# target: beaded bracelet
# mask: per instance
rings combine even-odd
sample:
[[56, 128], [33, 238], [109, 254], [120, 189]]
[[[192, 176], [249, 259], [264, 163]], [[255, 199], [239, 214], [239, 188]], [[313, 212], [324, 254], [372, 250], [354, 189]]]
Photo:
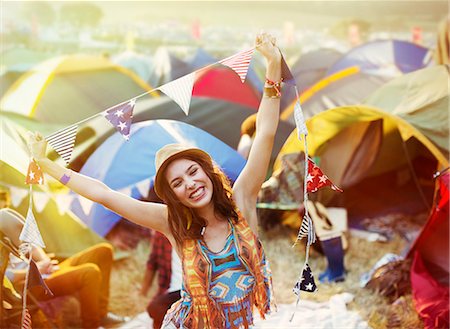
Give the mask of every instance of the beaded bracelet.
[[283, 80], [283, 78], [280, 79], [280, 81], [273, 81], [267, 78], [265, 82], [270, 86], [265, 86], [264, 89], [264, 97], [273, 98], [280, 98], [281, 96], [281, 84]]

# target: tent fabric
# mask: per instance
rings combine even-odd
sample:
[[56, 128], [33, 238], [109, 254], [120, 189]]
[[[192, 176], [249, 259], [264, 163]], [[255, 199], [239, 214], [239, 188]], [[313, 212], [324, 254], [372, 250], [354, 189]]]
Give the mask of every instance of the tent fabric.
[[157, 87], [161, 86], [169, 82], [188, 74], [192, 72], [191, 68], [188, 63], [183, 60], [179, 58], [174, 54], [166, 47], [159, 47], [156, 51], [152, 59], [153, 60], [153, 64], [150, 76], [148, 80], [147, 80], [150, 85]]
[[196, 52], [192, 58], [188, 60], [189, 66], [194, 70], [196, 70], [207, 66], [208, 65], [215, 63], [218, 61], [217, 59], [202, 48], [198, 48]]
[[111, 58], [111, 60], [118, 65], [127, 69], [133, 72], [138, 76], [144, 81], [148, 81], [150, 77], [153, 63], [152, 62], [150, 56], [147, 56], [130, 51], [126, 51]]
[[[33, 187], [36, 192], [49, 194], [50, 198], [46, 206], [41, 213], [33, 209], [34, 214], [46, 246], [46, 251], [55, 253], [59, 257], [64, 258], [104, 240], [87, 227], [84, 223], [71, 212], [67, 212], [62, 215], [59, 212], [58, 206], [51, 190], [47, 185]], [[2, 117], [0, 133], [1, 134], [0, 171], [0, 187], [5, 190], [10, 190], [11, 194], [16, 190], [23, 190], [27, 193], [28, 186], [24, 185], [29, 159], [29, 157], [26, 151], [26, 141], [20, 139], [16, 140], [19, 135], [14, 134], [10, 126], [8, 128], [6, 121]], [[25, 197], [19, 205], [13, 208], [25, 216], [28, 209], [28, 202], [29, 198]]]
[[30, 116], [40, 121], [51, 123], [62, 123], [71, 124], [100, 112], [114, 105], [151, 90], [151, 87], [133, 73], [114, 64], [105, 58], [92, 56], [74, 55], [54, 58], [39, 65], [21, 77], [9, 90], [2, 99], [0, 104], [2, 111], [9, 111]]
[[[155, 170], [154, 160], [157, 150], [168, 143], [182, 143], [200, 148], [207, 151], [233, 182], [245, 165], [245, 160], [234, 150], [216, 138], [202, 130], [185, 123], [169, 120], [152, 120], [133, 124], [129, 141], [125, 141], [121, 135], [117, 133], [106, 140], [91, 156], [83, 167], [81, 173], [100, 180], [113, 189], [118, 190], [131, 186], [147, 179], [151, 180], [149, 187], [153, 185]], [[71, 208], [89, 227], [102, 236], [106, 235], [119, 220], [119, 216], [99, 205], [94, 205], [87, 217], [78, 201], [73, 201]], [[132, 188], [131, 196], [135, 198], [144, 198], [148, 196], [143, 194], [136, 188]]]
[[413, 245], [409, 251], [408, 256], [413, 257], [413, 263], [411, 269], [411, 283], [416, 310], [424, 322], [426, 328], [449, 328], [449, 253], [449, 222], [450, 218], [449, 207], [449, 197], [450, 173], [448, 169], [438, 177], [438, 183], [439, 187], [435, 198], [433, 207], [427, 222]]
[[234, 71], [228, 68], [222, 67], [213, 67], [209, 69], [199, 71], [196, 75], [196, 79], [193, 88], [192, 95], [199, 97], [207, 97], [215, 99], [220, 99], [231, 102], [241, 104], [244, 106], [257, 110], [260, 102], [260, 96], [258, 91], [253, 88], [247, 79], [243, 84]]
[[363, 72], [368, 73], [394, 77], [420, 69], [424, 68], [432, 64], [432, 53], [430, 49], [415, 44], [407, 41], [397, 40], [379, 40], [366, 43], [352, 49], [339, 60], [330, 67], [325, 75], [330, 75], [350, 67], [355, 66], [359, 67]]
[[432, 67], [425, 68], [398, 78], [387, 83], [368, 97], [364, 104], [382, 109], [407, 121], [424, 135], [437, 146], [445, 158], [449, 159], [449, 110], [450, 106], [449, 102], [450, 70], [450, 65], [440, 65]]

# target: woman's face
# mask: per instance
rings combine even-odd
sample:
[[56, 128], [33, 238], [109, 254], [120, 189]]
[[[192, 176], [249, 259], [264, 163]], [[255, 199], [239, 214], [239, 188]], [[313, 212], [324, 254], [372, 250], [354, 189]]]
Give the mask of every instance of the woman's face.
[[203, 169], [197, 162], [186, 159], [176, 159], [169, 164], [165, 172], [165, 176], [170, 187], [176, 196], [182, 204], [190, 208], [202, 208], [208, 206], [212, 200], [213, 190], [212, 182]]

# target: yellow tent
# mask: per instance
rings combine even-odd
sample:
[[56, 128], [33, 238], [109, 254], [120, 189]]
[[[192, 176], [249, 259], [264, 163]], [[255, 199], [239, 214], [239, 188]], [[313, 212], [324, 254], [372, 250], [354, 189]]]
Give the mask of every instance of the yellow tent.
[[33, 68], [14, 83], [2, 99], [0, 105], [2, 111], [14, 112], [32, 117], [42, 122], [71, 124], [104, 110], [112, 106], [142, 94], [153, 89], [134, 73], [113, 63], [104, 57], [81, 55], [71, 55], [51, 59]]

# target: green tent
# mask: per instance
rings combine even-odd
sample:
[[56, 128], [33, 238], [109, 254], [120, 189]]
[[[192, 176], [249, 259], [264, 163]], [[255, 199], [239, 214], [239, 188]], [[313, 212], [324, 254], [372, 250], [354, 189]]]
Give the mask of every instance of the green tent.
[[[55, 253], [57, 257], [65, 258], [94, 244], [100, 242], [105, 241], [84, 224], [84, 223], [68, 210], [62, 214], [56, 200], [65, 193], [59, 193], [50, 187], [51, 183], [48, 182], [44, 185], [34, 187], [35, 201], [44, 202], [45, 206], [40, 213], [34, 206], [33, 212], [46, 245], [46, 251]], [[25, 216], [27, 212], [29, 203], [29, 187], [24, 184], [29, 158], [26, 148], [26, 141], [21, 133], [16, 130], [13, 122], [7, 118], [2, 116], [0, 133], [1, 139], [0, 168], [0, 188], [9, 191], [13, 200], [15, 205], [13, 208]]]
[[[429, 210], [432, 201], [434, 188], [433, 174], [436, 170], [448, 167], [449, 163], [449, 72], [447, 66], [437, 66], [420, 70], [400, 77], [384, 85], [369, 98], [366, 105], [353, 105], [334, 108], [315, 115], [306, 122], [309, 133], [307, 137], [309, 155], [316, 159], [320, 167], [333, 182], [344, 189], [344, 193], [337, 193], [328, 189], [322, 189], [313, 196], [328, 205], [341, 206], [348, 208], [350, 217], [369, 217], [392, 211], [408, 213], [415, 213]], [[279, 168], [281, 155], [302, 152], [304, 143], [298, 140], [295, 130], [287, 140], [279, 154], [275, 169]]]

